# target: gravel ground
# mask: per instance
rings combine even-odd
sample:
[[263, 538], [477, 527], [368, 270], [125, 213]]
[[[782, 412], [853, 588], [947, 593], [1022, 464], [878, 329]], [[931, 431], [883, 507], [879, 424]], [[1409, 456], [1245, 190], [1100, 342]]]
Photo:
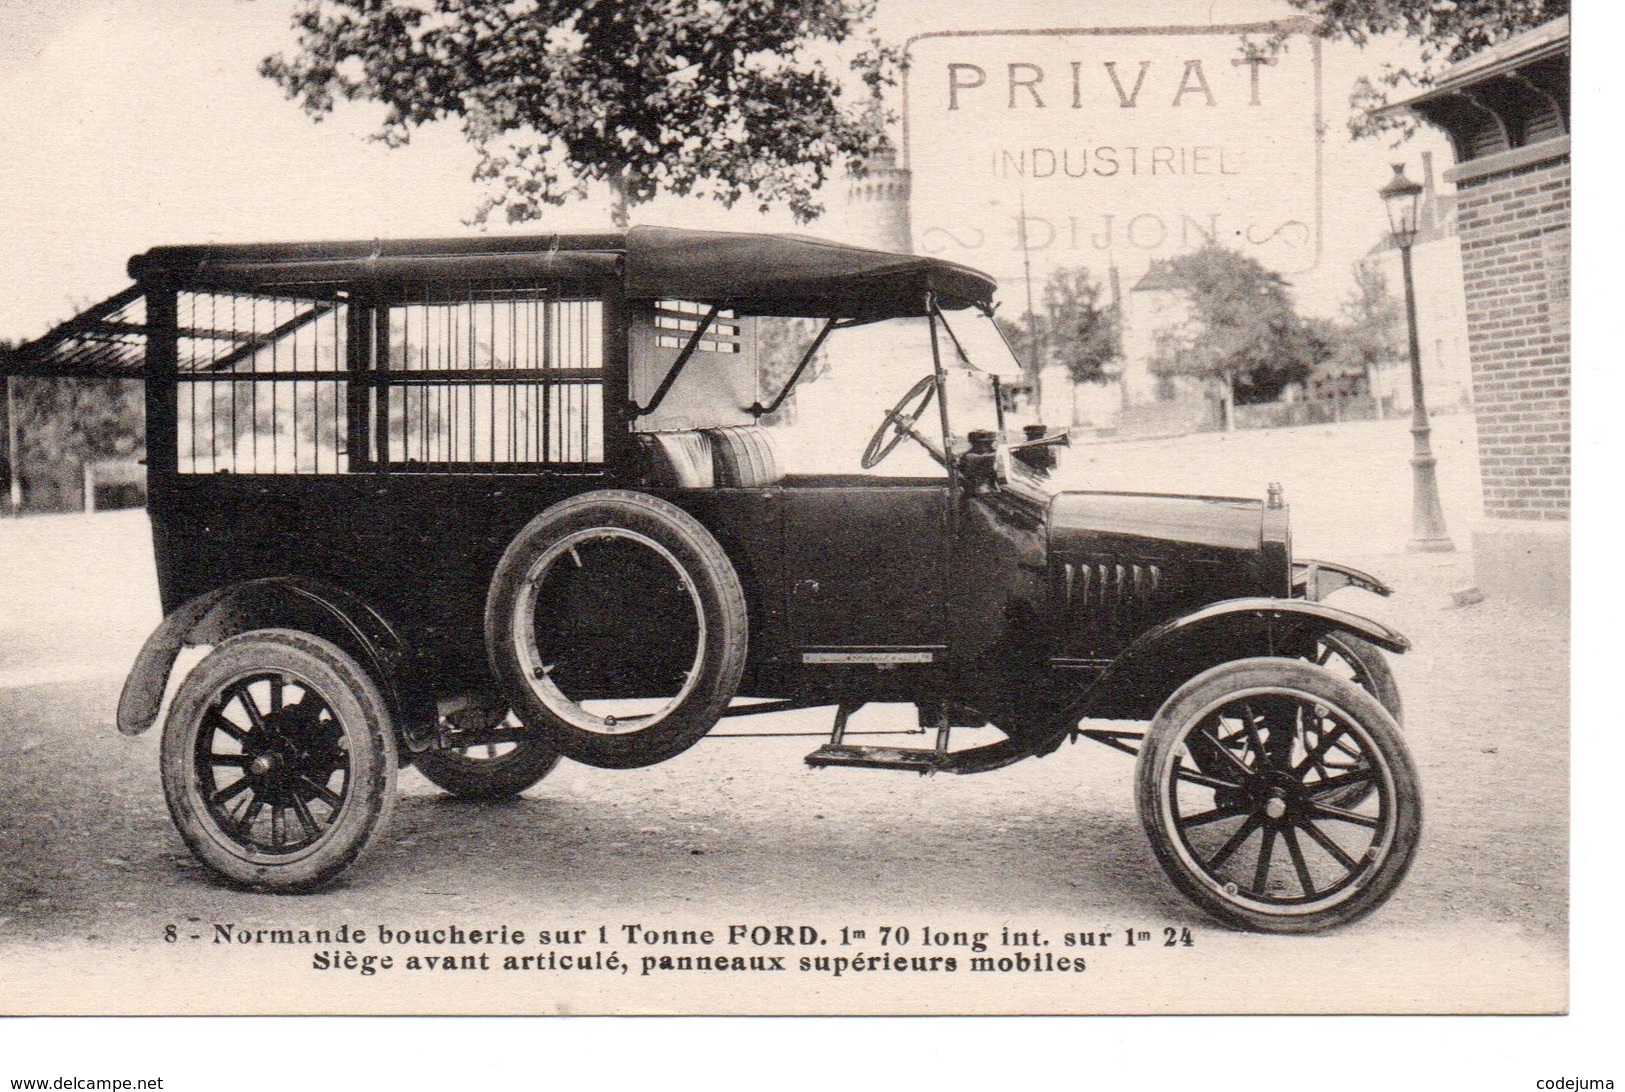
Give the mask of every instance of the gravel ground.
[[[568, 764], [516, 802], [476, 807], [446, 797], [409, 770], [391, 833], [342, 886], [315, 896], [279, 899], [233, 892], [211, 883], [173, 834], [157, 782], [157, 733], [125, 739], [110, 724], [121, 671], [157, 615], [142, 514], [47, 517], [0, 525], [0, 556], [18, 596], [0, 617], [0, 1003], [3, 1011], [1226, 1011], [1551, 1011], [1565, 1007], [1567, 975], [1567, 613], [1486, 604], [1447, 610], [1447, 592], [1472, 583], [1469, 555], [1415, 557], [1396, 551], [1408, 528], [1407, 437], [1400, 422], [1074, 448], [1062, 472], [1074, 486], [1260, 494], [1264, 481], [1284, 479], [1300, 550], [1380, 572], [1399, 589], [1390, 600], [1346, 590], [1336, 602], [1398, 626], [1417, 648], [1394, 661], [1426, 800], [1424, 838], [1413, 870], [1390, 903], [1366, 921], [1324, 937], [1274, 938], [1233, 933], [1207, 923], [1171, 889], [1156, 866], [1132, 808], [1130, 760], [1087, 742], [989, 776], [921, 778], [878, 771], [809, 771], [799, 761], [816, 739], [713, 740], [647, 771], [601, 771]], [[964, 930], [1039, 929], [1047, 940], [1069, 930], [1192, 929], [1192, 948], [1092, 951], [1089, 975], [1006, 975], [969, 983], [906, 974], [876, 985], [857, 977], [777, 979], [548, 975], [461, 980], [311, 975], [310, 951], [212, 946], [213, 926], [329, 928], [343, 922], [413, 928], [454, 923], [610, 930], [629, 924], [699, 928], [777, 922], [866, 929], [869, 953], [882, 926]], [[1447, 516], [1465, 546], [1477, 482], [1445, 470]], [[731, 722], [730, 730], [824, 731], [825, 714], [809, 712]], [[1441, 455], [1471, 441], [1459, 418], [1440, 420]], [[905, 713], [879, 708], [868, 727]], [[165, 946], [164, 926], [177, 925], [178, 945]]]

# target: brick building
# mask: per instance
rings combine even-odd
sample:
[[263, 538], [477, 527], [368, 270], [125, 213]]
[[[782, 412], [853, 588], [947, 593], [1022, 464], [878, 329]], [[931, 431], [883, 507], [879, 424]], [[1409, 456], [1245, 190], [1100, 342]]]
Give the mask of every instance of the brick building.
[[1489, 594], [1546, 598], [1567, 595], [1570, 503], [1570, 252], [1569, 19], [1564, 17], [1523, 33], [1453, 66], [1426, 92], [1388, 109], [1408, 109], [1448, 133], [1457, 161], [1444, 177], [1455, 184], [1473, 391], [1486, 518], [1474, 535], [1478, 583]]

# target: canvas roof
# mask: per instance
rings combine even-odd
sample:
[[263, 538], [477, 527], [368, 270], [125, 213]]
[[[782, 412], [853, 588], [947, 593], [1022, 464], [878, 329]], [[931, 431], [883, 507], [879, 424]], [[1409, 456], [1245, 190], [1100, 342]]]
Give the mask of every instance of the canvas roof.
[[139, 376], [143, 366], [145, 325], [141, 281], [161, 276], [182, 290], [258, 292], [320, 296], [358, 288], [383, 292], [496, 285], [583, 285], [618, 279], [631, 299], [678, 299], [722, 305], [746, 314], [873, 319], [924, 316], [927, 292], [945, 309], [990, 305], [996, 282], [989, 276], [964, 266], [934, 258], [872, 250], [806, 236], [635, 227], [623, 232], [434, 239], [162, 246], [130, 258], [127, 271], [138, 283], [0, 359], [0, 372], [28, 375]]
[[872, 250], [805, 236], [636, 227], [625, 232], [389, 241], [159, 247], [130, 259], [129, 272], [136, 280], [163, 273], [185, 286], [250, 290], [302, 284], [361, 283], [381, 287], [475, 281], [519, 283], [578, 282], [620, 278], [630, 299], [679, 299], [726, 304], [744, 312], [815, 317], [898, 317], [922, 315], [925, 292], [937, 293], [941, 307], [955, 308], [990, 303], [995, 283], [987, 274], [939, 259]]

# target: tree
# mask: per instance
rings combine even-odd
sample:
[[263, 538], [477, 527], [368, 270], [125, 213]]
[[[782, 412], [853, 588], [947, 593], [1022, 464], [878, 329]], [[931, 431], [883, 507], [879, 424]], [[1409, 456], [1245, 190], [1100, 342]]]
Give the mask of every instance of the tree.
[[1389, 292], [1384, 272], [1376, 262], [1368, 259], [1353, 266], [1355, 287], [1342, 306], [1344, 322], [1342, 340], [1339, 349], [1340, 360], [1346, 367], [1364, 372], [1371, 395], [1381, 405], [1377, 371], [1401, 357], [1404, 332], [1402, 303]]
[[[508, 0], [304, 0], [293, 18], [300, 51], [266, 58], [259, 69], [318, 122], [341, 100], [372, 101], [386, 108], [378, 138], [393, 147], [407, 142], [414, 127], [456, 118], [480, 157], [473, 176], [489, 191], [472, 218], [481, 223], [499, 207], [511, 223], [536, 219], [549, 207], [583, 196], [591, 182], [609, 185], [616, 224], [625, 226], [628, 208], [663, 193], [710, 195], [730, 207], [748, 193], [763, 210], [784, 203], [803, 222], [822, 212], [814, 194], [837, 162], [855, 168], [882, 143], [887, 118], [878, 105], [881, 89], [894, 83], [897, 54], [866, 28], [876, 0], [537, 0], [519, 6]], [[837, 53], [868, 93], [855, 95], [834, 69]]]
[[1054, 269], [1044, 286], [1043, 297], [1052, 356], [1065, 365], [1075, 383], [1103, 383], [1109, 381], [1108, 367], [1121, 356], [1116, 310], [1100, 303], [1103, 288], [1084, 267]]
[[[1320, 316], [1312, 316], [1302, 319], [1303, 359], [1309, 370], [1309, 378], [1337, 379], [1347, 375], [1345, 344], [1347, 330], [1332, 319]], [[1334, 397], [1341, 397], [1341, 384], [1334, 386]]]
[[[1418, 42], [1420, 67], [1385, 63], [1376, 79], [1361, 76], [1351, 94], [1350, 104], [1354, 111], [1348, 126], [1357, 138], [1397, 129], [1404, 138], [1416, 129], [1414, 118], [1373, 118], [1370, 112], [1386, 104], [1395, 89], [1429, 87], [1440, 66], [1457, 63], [1513, 35], [1570, 13], [1571, 0], [1286, 0], [1293, 7], [1317, 21], [1313, 33], [1327, 40], [1345, 40], [1362, 47], [1373, 37], [1398, 33]], [[1259, 48], [1271, 56], [1284, 47], [1286, 34], [1277, 34]]]
[[1253, 259], [1213, 243], [1166, 261], [1163, 266], [1190, 306], [1188, 320], [1160, 334], [1150, 368], [1157, 375], [1194, 377], [1216, 385], [1226, 406], [1226, 427], [1230, 425], [1229, 405], [1274, 401], [1288, 383], [1304, 381], [1311, 369], [1311, 350], [1303, 322], [1295, 312], [1286, 281]]
[[1112, 306], [1101, 306], [1102, 287], [1085, 267], [1059, 267], [1051, 271], [1042, 289], [1042, 315], [1023, 314], [1019, 322], [1000, 318], [997, 322], [1020, 362], [1030, 371], [1055, 361], [1064, 365], [1074, 383], [1104, 383], [1113, 378], [1109, 368], [1121, 356], [1117, 314]]
[[83, 467], [86, 462], [101, 459], [136, 457], [144, 443], [144, 390], [141, 382], [121, 379], [70, 379], [16, 378], [11, 381], [19, 449], [16, 468], [28, 507], [37, 510], [75, 509], [83, 503]]

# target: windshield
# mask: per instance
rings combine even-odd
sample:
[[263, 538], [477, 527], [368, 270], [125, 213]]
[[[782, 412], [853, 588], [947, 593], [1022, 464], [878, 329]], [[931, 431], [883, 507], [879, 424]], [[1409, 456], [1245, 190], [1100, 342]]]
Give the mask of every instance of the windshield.
[[[865, 471], [860, 462], [866, 446], [890, 410], [923, 378], [933, 373], [929, 320], [909, 317], [834, 329], [780, 411], [762, 422], [773, 430], [775, 449], [783, 468], [790, 473], [829, 474], [862, 473], [892, 476], [945, 478], [946, 470], [917, 442], [906, 438], [878, 465]], [[991, 320], [973, 311], [954, 313], [952, 332], [937, 324], [938, 347], [945, 370], [949, 425], [955, 452], [964, 451], [971, 429], [997, 430], [999, 423], [994, 382], [1006, 368], [1018, 368]], [[764, 374], [782, 371], [786, 379], [823, 324], [794, 319], [803, 337], [782, 339], [797, 350], [764, 368]], [[939, 447], [942, 442], [941, 408], [933, 397], [915, 428]], [[920, 400], [915, 397], [905, 409], [912, 413]]]
[[942, 312], [942, 318], [948, 328], [950, 345], [946, 348], [952, 352], [958, 363], [1008, 382], [1021, 379], [1025, 373], [991, 315], [977, 309], [966, 309], [952, 313]]

